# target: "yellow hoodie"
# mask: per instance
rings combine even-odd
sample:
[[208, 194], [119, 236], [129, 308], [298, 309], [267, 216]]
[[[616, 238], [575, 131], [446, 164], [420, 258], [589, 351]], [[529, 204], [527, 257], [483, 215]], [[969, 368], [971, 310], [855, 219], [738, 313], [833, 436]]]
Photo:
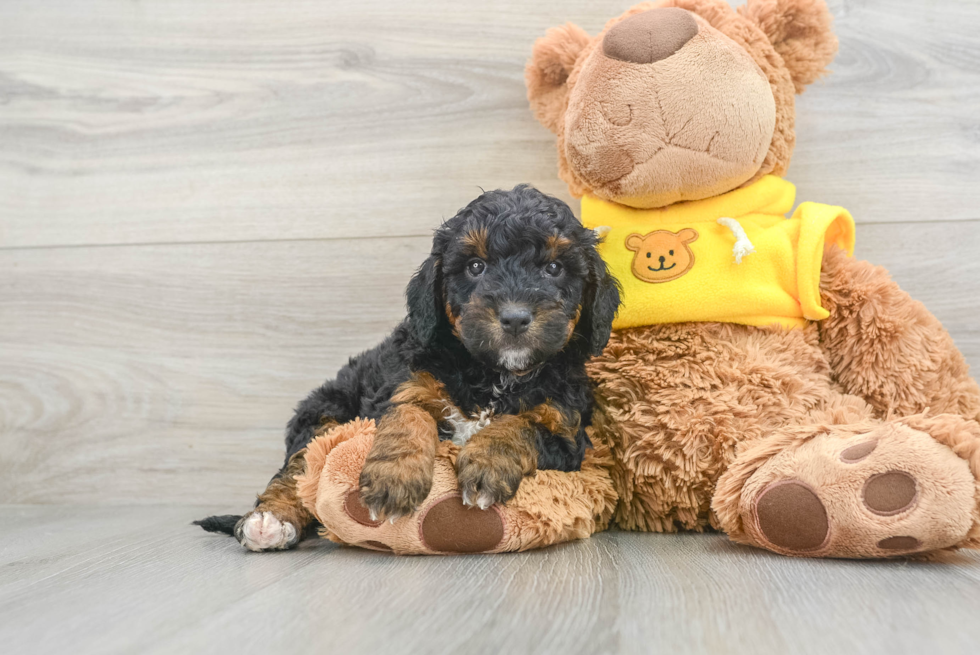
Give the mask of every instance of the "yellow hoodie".
[[623, 303], [613, 327], [617, 329], [654, 324], [693, 321], [717, 321], [756, 325], [778, 324], [788, 328], [802, 327], [809, 320], [821, 320], [830, 315], [820, 304], [819, 282], [824, 243], [834, 243], [852, 255], [854, 244], [854, 221], [848, 212], [840, 207], [804, 202], [786, 219], [795, 199], [795, 186], [777, 176], [767, 176], [748, 186], [706, 200], [684, 202], [658, 209], [634, 209], [588, 196], [582, 197], [582, 222], [588, 228], [610, 228], [598, 250], [623, 287]]

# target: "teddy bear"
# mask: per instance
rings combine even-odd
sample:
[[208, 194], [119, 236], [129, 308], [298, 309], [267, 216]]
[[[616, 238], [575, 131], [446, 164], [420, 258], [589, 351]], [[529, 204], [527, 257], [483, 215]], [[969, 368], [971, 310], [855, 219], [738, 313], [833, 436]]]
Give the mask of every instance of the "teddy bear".
[[863, 558], [925, 555], [959, 547], [980, 548], [980, 389], [941, 323], [890, 280], [886, 271], [853, 258], [854, 221], [845, 209], [806, 201], [793, 210], [796, 189], [784, 177], [794, 146], [794, 97], [825, 72], [837, 49], [829, 12], [822, 0], [752, 0], [735, 10], [721, 0], [665, 0], [633, 6], [593, 37], [571, 24], [552, 29], [535, 44], [526, 71], [528, 99], [537, 119], [557, 136], [558, 173], [581, 202], [581, 221], [605, 237], [599, 251], [622, 285], [623, 300], [609, 344], [588, 366], [596, 397], [590, 449], [578, 472], [541, 471], [523, 480], [513, 500], [484, 510], [463, 507], [453, 469], [458, 447], [440, 442], [432, 491], [417, 513], [390, 523], [374, 522], [358, 501], [357, 476], [373, 440], [374, 423], [363, 421], [328, 428], [309, 446], [297, 493], [333, 541], [397, 553], [458, 553], [526, 550], [584, 537], [613, 525], [628, 530], [659, 532], [721, 530], [733, 540], [789, 556]]
[[341, 425], [325, 427], [306, 448], [305, 469], [297, 479], [296, 495], [322, 526], [319, 535], [341, 544], [398, 554], [440, 554], [491, 553], [522, 551], [587, 537], [608, 527], [618, 498], [610, 474], [612, 459], [607, 447], [600, 443], [588, 450], [579, 471], [540, 470], [522, 481], [515, 496], [505, 504], [495, 504], [484, 510], [463, 505], [454, 465], [461, 448], [451, 440], [440, 441], [437, 447], [431, 492], [414, 514], [391, 521], [375, 520], [360, 502], [358, 483], [361, 470], [373, 443], [376, 426], [372, 419], [357, 419]]
[[886, 271], [853, 258], [854, 222], [845, 209], [805, 201], [792, 213], [796, 189], [784, 178], [794, 146], [794, 97], [825, 72], [838, 47], [823, 0], [750, 0], [736, 10], [721, 0], [663, 0], [634, 5], [593, 37], [572, 23], [552, 29], [535, 44], [526, 71], [528, 97], [536, 118], [557, 136], [558, 173], [581, 203], [581, 222], [606, 234], [600, 252], [623, 286], [623, 304], [606, 351], [588, 365], [597, 391], [593, 441], [609, 447], [618, 502], [613, 521], [622, 529], [660, 532], [720, 530], [736, 541], [790, 556], [876, 558], [980, 546], [980, 391], [952, 340], [938, 320], [891, 281]]

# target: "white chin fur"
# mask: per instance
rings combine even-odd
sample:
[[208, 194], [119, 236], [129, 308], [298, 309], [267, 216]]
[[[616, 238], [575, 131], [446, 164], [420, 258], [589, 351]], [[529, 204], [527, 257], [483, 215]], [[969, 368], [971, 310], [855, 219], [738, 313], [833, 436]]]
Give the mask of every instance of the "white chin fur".
[[520, 371], [526, 369], [530, 363], [531, 357], [531, 349], [509, 349], [501, 351], [499, 357], [498, 364], [510, 371]]

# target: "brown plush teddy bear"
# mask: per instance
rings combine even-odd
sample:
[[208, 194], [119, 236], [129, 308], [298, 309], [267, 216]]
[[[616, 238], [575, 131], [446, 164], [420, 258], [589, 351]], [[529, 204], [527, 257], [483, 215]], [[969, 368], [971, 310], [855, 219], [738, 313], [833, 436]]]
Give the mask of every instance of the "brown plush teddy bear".
[[557, 135], [559, 174], [582, 201], [582, 222], [607, 233], [601, 254], [624, 286], [623, 305], [607, 350], [589, 366], [597, 387], [596, 440], [612, 449], [614, 485], [620, 498], [613, 520], [623, 529], [655, 531], [723, 529], [732, 539], [789, 555], [836, 557], [881, 557], [980, 545], [980, 391], [942, 324], [892, 282], [884, 270], [851, 258], [854, 223], [844, 209], [803, 202], [789, 219], [796, 189], [783, 179], [794, 144], [794, 96], [822, 74], [837, 50], [829, 13], [822, 0], [752, 0], [735, 10], [721, 0], [666, 0], [635, 5], [593, 38], [572, 24], [554, 28], [536, 43], [526, 73], [529, 101], [539, 121]]
[[593, 38], [572, 24], [555, 28], [536, 43], [527, 70], [528, 96], [538, 119], [558, 136], [559, 173], [582, 202], [582, 222], [606, 234], [601, 254], [623, 284], [623, 304], [607, 351], [590, 365], [597, 398], [592, 449], [579, 473], [545, 471], [524, 480], [512, 501], [486, 510], [466, 509], [460, 501], [453, 466], [458, 449], [449, 441], [440, 443], [432, 491], [418, 513], [390, 524], [372, 521], [357, 499], [357, 477], [373, 438], [374, 424], [360, 421], [330, 429], [310, 445], [297, 492], [334, 541], [401, 553], [495, 552], [533, 548], [588, 535], [614, 522], [624, 529], [656, 531], [723, 529], [732, 539], [788, 555], [834, 557], [884, 557], [980, 545], [980, 391], [948, 334], [930, 313], [891, 282], [884, 270], [852, 259], [854, 222], [844, 209], [803, 202], [791, 215], [796, 189], [783, 178], [794, 145], [794, 96], [821, 75], [837, 49], [828, 11], [821, 0], [751, 0], [736, 11], [720, 0], [667, 0], [634, 6]]

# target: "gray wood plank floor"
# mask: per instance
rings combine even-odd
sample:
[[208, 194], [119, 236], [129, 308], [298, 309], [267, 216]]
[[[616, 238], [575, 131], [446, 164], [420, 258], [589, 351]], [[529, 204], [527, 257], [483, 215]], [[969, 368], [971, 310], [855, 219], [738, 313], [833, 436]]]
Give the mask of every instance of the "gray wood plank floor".
[[[0, 500], [0, 584], [0, 651], [5, 652], [573, 652], [976, 652], [980, 628], [980, 556], [961, 554], [942, 564], [797, 561], [731, 545], [719, 536], [610, 534], [543, 552], [499, 557], [395, 558], [313, 542], [294, 552], [256, 557], [186, 524], [207, 512], [243, 510], [280, 462], [283, 427], [295, 402], [355, 353], [375, 344], [403, 315], [403, 284], [427, 251], [429, 231], [483, 189], [529, 182], [578, 206], [557, 177], [553, 137], [533, 120], [524, 97], [522, 65], [534, 40], [549, 27], [571, 20], [593, 33], [631, 2], [609, 1], [263, 0], [4, 0], [0, 5]], [[980, 128], [980, 4], [974, 0], [832, 0], [841, 49], [832, 74], [798, 98], [797, 149], [789, 175], [801, 199], [844, 205], [858, 220], [858, 255], [883, 266], [943, 321], [975, 370], [980, 369]]]
[[499, 556], [397, 557], [315, 541], [287, 553], [256, 554], [243, 551], [229, 538], [203, 534], [185, 523], [212, 508], [150, 507], [140, 508], [11, 506], [0, 508], [5, 538], [0, 550], [0, 640], [6, 653], [419, 653], [720, 653], [975, 653], [980, 633], [980, 554], [957, 554], [944, 563], [874, 562], [789, 559], [732, 544], [720, 535], [660, 535], [614, 532], [537, 552]]

